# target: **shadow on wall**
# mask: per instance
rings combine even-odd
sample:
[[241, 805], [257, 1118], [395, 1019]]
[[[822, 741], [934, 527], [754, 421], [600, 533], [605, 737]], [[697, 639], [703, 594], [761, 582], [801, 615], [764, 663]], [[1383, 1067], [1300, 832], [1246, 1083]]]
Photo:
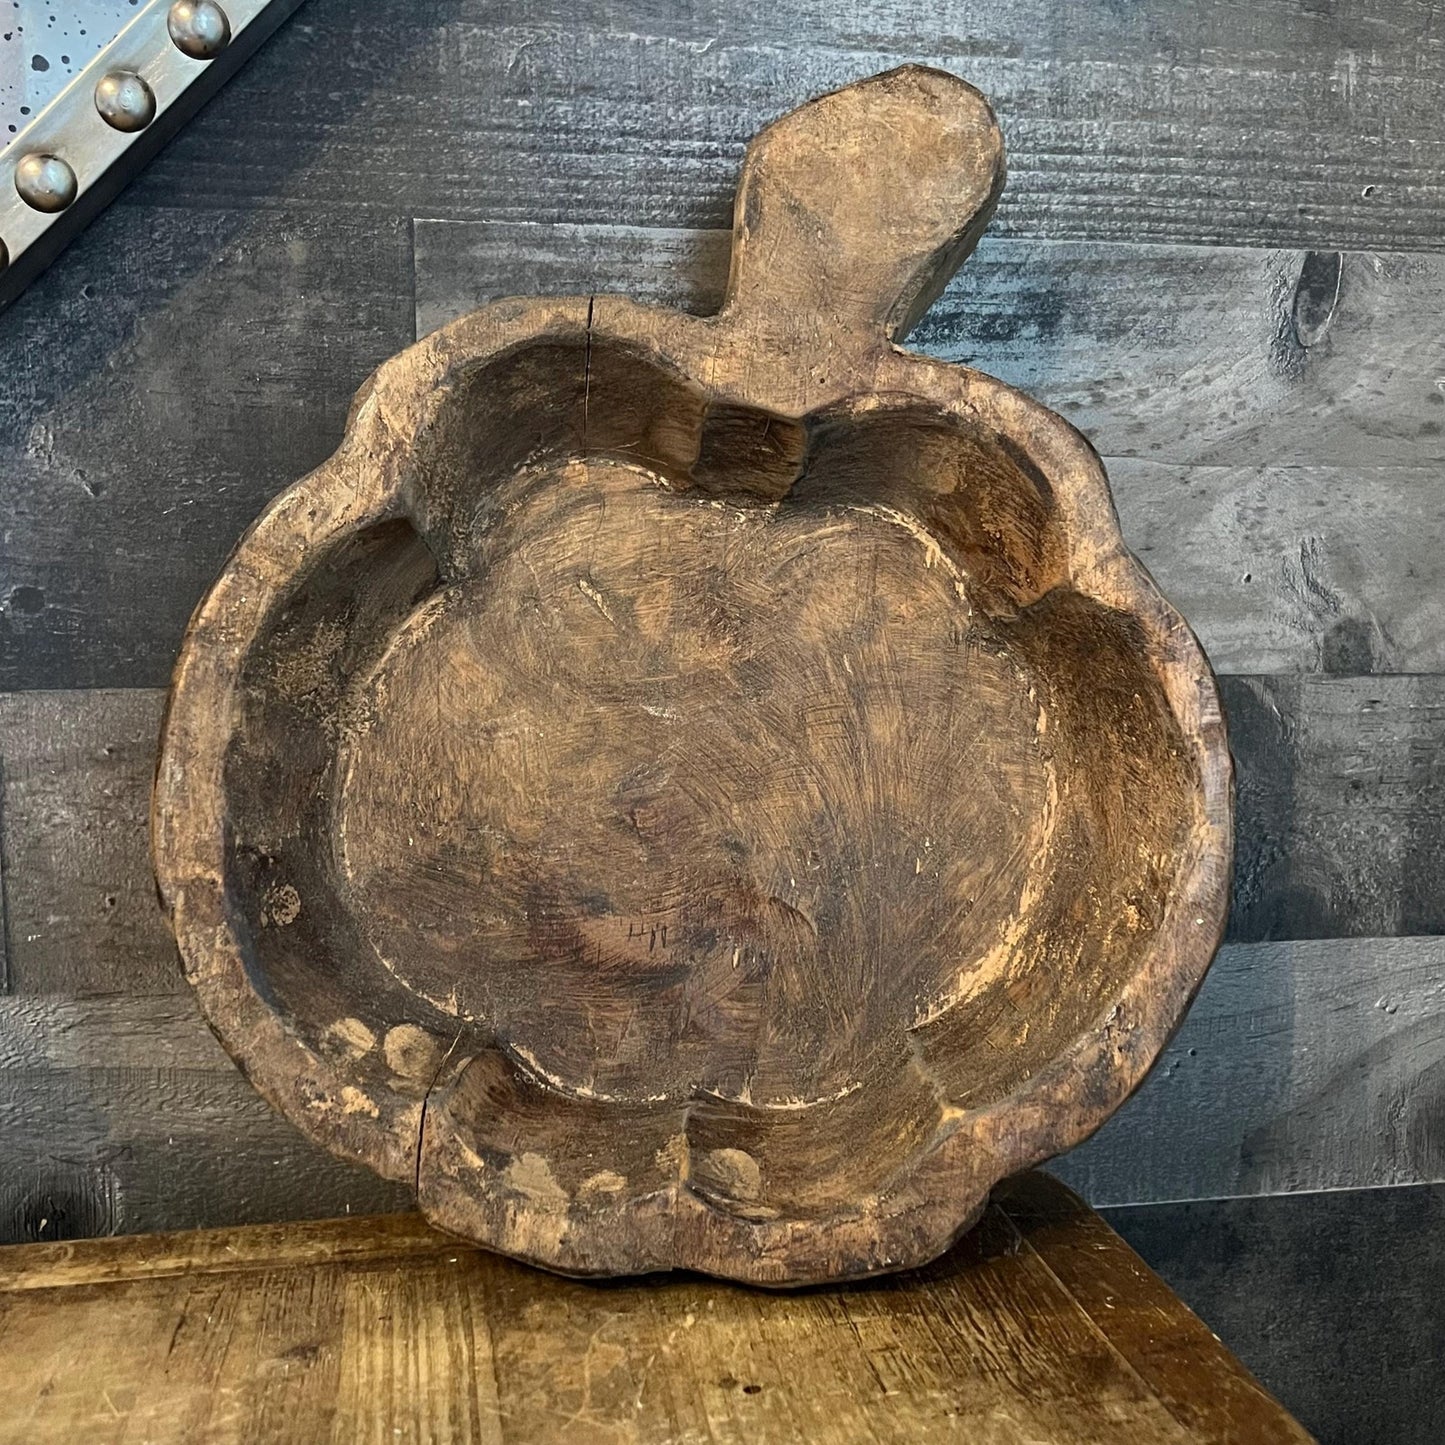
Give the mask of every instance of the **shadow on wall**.
[[1445, 1358], [1445, 1297], [1437, 1283], [1445, 1272], [1445, 1184], [1403, 1188], [1337, 1191], [1110, 1210], [1108, 1221], [1324, 1445], [1432, 1445], [1445, 1438], [1445, 1398], [1440, 1361]]
[[1247, 677], [1221, 679], [1232, 752], [1236, 763], [1236, 856], [1228, 937], [1235, 942], [1317, 937], [1328, 933], [1330, 899], [1300, 870], [1293, 835], [1297, 821], [1296, 750], [1289, 735], [1290, 720], [1277, 705], [1271, 692]]

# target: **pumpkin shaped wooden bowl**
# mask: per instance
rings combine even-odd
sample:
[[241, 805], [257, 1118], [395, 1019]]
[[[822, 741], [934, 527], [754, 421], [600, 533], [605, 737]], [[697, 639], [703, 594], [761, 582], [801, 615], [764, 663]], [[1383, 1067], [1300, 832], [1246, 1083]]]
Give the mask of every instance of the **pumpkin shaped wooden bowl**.
[[995, 1182], [1084, 1138], [1130, 1093], [1177, 1024], [1220, 939], [1231, 850], [1230, 769], [1213, 678], [1190, 632], [1123, 547], [1100, 462], [1060, 418], [988, 376], [905, 352], [894, 343], [976, 242], [1003, 182], [1002, 139], [985, 99], [951, 75], [910, 66], [813, 101], [760, 133], [749, 149], [737, 201], [732, 273], [722, 312], [706, 319], [608, 297], [501, 301], [438, 331], [383, 366], [360, 392], [339, 451], [265, 510], [194, 617], [175, 676], [154, 799], [156, 869], [189, 977], [216, 1032], [261, 1092], [314, 1140], [415, 1187], [422, 1211], [444, 1229], [563, 1272], [616, 1274], [684, 1267], [766, 1284], [798, 1284], [898, 1268], [934, 1257], [976, 1218]]

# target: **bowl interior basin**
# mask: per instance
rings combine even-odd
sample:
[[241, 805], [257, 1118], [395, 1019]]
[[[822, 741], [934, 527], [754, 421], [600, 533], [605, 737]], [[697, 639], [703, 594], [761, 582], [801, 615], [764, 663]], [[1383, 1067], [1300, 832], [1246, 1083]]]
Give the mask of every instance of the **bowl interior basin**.
[[412, 458], [399, 515], [312, 558], [246, 663], [240, 718], [227, 759], [228, 893], [256, 987], [314, 1048], [349, 1054], [359, 1077], [411, 1097], [426, 1093], [446, 1057], [475, 1059], [453, 1110], [477, 1157], [516, 1157], [520, 1141], [590, 1130], [588, 1147], [547, 1151], [548, 1188], [643, 1194], [681, 1182], [717, 1207], [751, 1218], [821, 1216], [887, 1184], [963, 1113], [1001, 1101], [1101, 1021], [1161, 924], [1198, 782], [1135, 619], [1073, 589], [1054, 491], [1017, 445], [910, 397], [875, 397], [797, 420], [731, 403], [624, 343], [593, 335], [588, 345], [542, 338], [476, 366], [451, 388]]

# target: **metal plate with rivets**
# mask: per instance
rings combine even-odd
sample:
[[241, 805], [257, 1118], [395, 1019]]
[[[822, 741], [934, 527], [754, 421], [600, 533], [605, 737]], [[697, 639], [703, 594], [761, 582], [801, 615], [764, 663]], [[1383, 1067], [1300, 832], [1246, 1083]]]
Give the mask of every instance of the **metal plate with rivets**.
[[[107, 203], [297, 6], [301, 0], [147, 0], [112, 38], [87, 59], [78, 54], [73, 76], [32, 118], [28, 106], [14, 108], [25, 121], [0, 152], [0, 308], [9, 303]], [[23, 20], [16, 20], [6, 43], [15, 55], [31, 53], [29, 63], [38, 73], [53, 63], [22, 36]]]

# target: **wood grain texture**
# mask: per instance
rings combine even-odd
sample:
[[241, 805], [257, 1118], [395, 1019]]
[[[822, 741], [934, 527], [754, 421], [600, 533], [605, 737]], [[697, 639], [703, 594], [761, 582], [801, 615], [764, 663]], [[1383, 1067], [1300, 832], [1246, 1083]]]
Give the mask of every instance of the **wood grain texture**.
[[414, 1210], [381, 1215], [324, 1218], [216, 1228], [152, 1232], [104, 1240], [28, 1241], [26, 1248], [7, 1248], [0, 1256], [0, 1292], [11, 1294], [210, 1275], [349, 1264], [403, 1263], [412, 1257], [425, 1261], [472, 1250], [430, 1225]]
[[160, 685], [167, 678], [181, 631], [202, 590], [262, 504], [333, 449], [352, 393], [371, 368], [412, 338], [412, 303], [409, 226], [395, 217], [225, 212], [113, 206], [0, 320], [0, 473], [7, 503], [0, 538], [0, 687], [33, 688], [79, 679], [94, 685]]
[[1207, 1396], [1193, 1388], [1199, 1361], [1214, 1359], [1220, 1341], [1202, 1321], [1191, 1330], [1178, 1319], [1176, 1295], [1124, 1243], [1098, 1214], [1076, 1210], [1077, 1199], [1048, 1174], [1034, 1173], [1018, 1177], [1001, 1188], [995, 1202], [1020, 1229], [1031, 1248], [1047, 1261], [1051, 1273], [1105, 1332], [1133, 1347], [1120, 1345], [1134, 1369], [1183, 1425], [1208, 1439], [1231, 1440], [1242, 1425], [1283, 1441], [1291, 1438], [1292, 1425], [1274, 1419], [1258, 1397], [1253, 1382], [1222, 1374]]
[[1340, 676], [1437, 672], [1445, 667], [1445, 640], [1440, 600], [1445, 593], [1445, 555], [1436, 536], [1438, 472], [1431, 468], [1345, 468], [1265, 464], [1175, 467], [1127, 457], [1109, 463], [1125, 539], [1191, 623], [1218, 670], [1236, 673], [1317, 673]]
[[1112, 1233], [1055, 1182], [1039, 1175], [1018, 1185], [991, 1208], [980, 1230], [928, 1270], [875, 1285], [778, 1298], [692, 1278], [601, 1288], [558, 1280], [459, 1245], [410, 1217], [20, 1249], [0, 1253], [0, 1341], [10, 1365], [0, 1383], [0, 1438], [35, 1445], [78, 1438], [198, 1442], [339, 1440], [733, 1442], [969, 1439], [983, 1445], [1146, 1445], [1307, 1445], [1308, 1437]]
[[0, 694], [0, 840], [13, 863], [4, 880], [10, 990], [19, 994], [169, 993], [185, 988], [177, 956], [157, 904], [148, 854], [145, 810], [140, 805], [150, 790], [163, 696], [150, 690], [66, 694]]
[[1240, 832], [1230, 930], [1234, 940], [1428, 934], [1445, 932], [1445, 756], [1439, 737], [1445, 721], [1445, 677], [1432, 675], [1353, 678], [1290, 677], [1229, 679], [1224, 685], [1232, 745], [1241, 761], [1237, 782], [1240, 814], [1252, 823]]
[[[453, 294], [592, 289], [654, 294], [657, 241], [679, 261], [699, 234], [713, 253], [681, 278], [702, 311], [724, 281], [723, 233], [627, 228], [723, 225], [733, 164], [755, 120], [803, 93], [797, 74], [937, 50], [966, 77], [981, 63], [1009, 82], [1015, 181], [997, 224], [1012, 237], [988, 242], [915, 337], [1041, 391], [1106, 449], [1127, 536], [1200, 632], [1221, 670], [1441, 671], [1437, 408], [1438, 260], [1398, 249], [1440, 245], [1439, 19], [1421, 3], [1179, 6], [1167, 3], [803, 6], [609, 4], [580, 19], [574, 6], [447, 0], [373, 8], [386, 48], [341, 0], [313, 0], [255, 67], [150, 174], [33, 293], [26, 325], [0, 316], [0, 396], [39, 382], [39, 403], [0, 412], [0, 479], [8, 509], [0, 540], [0, 658], [6, 687], [160, 686], [198, 593], [262, 500], [333, 445], [354, 384], [409, 333], [409, 283], [398, 218], [423, 197], [427, 214], [564, 223], [459, 225], [419, 273]], [[1429, 1442], [1445, 1431], [1431, 1388], [1435, 1219], [1365, 1206], [1383, 1195], [1331, 1197], [1328, 1228], [1296, 1198], [1279, 1202], [1253, 1243], [1259, 1290], [1242, 1290], [1231, 1266], [1212, 1274], [1213, 1300], [1243, 1321], [1234, 1343], [1261, 1364], [1288, 1355], [1302, 1409], [1327, 1394], [1344, 1422], [1326, 1438]], [[1351, 759], [1348, 709], [1333, 717], [1331, 745], [1290, 713], [1289, 688], [1274, 692], [1286, 760], [1299, 732], [1313, 735], [1308, 760], [1359, 800], [1358, 811], [1276, 787], [1264, 831], [1282, 848], [1302, 841], [1309, 872], [1338, 869], [1303, 913], [1303, 931], [1361, 931], [1400, 913], [1384, 875], [1395, 824], [1363, 825], [1378, 790], [1407, 840], [1428, 836], [1429, 787], [1415, 814], [1397, 780], [1441, 741], [1405, 727], [1371, 734], [1377, 768]], [[1313, 1179], [1315, 1163], [1389, 1178], [1400, 1135], [1388, 1110], [1377, 1135], [1346, 1138], [1309, 1109], [1286, 1130], [1308, 1155], [1270, 1134], [1268, 1176]], [[115, 1195], [104, 1167], [44, 1160], [49, 1200], [81, 1197], [70, 1232], [188, 1222], [171, 1211], [186, 1192]], [[1363, 1101], [1345, 1086], [1328, 1092], [1347, 1115], [1385, 1103], [1392, 1080], [1412, 1102], [1430, 1097], [1413, 1075], [1434, 1060], [1427, 1040], [1393, 1031], [1383, 1054], [1365, 1052]], [[1156, 1215], [1176, 1271], [1209, 1272], [1237, 1232], [1167, 1209]], [[113, 1023], [130, 1068], [207, 1041], [197, 1024], [139, 1017]], [[1339, 965], [1348, 1001], [1398, 967], [1412, 982], [1401, 1008], [1426, 1007], [1424, 980], [1397, 948], [1362, 944]], [[1278, 1021], [1286, 996], [1272, 954], [1237, 949], [1242, 1015]], [[1162, 1112], [1158, 1128], [1198, 1139], [1210, 1171], [1252, 1178], [1229, 1136]], [[1163, 1097], [1218, 1114], [1222, 1098], [1185, 1088], [1203, 1049], [1128, 1107]], [[1138, 236], [1324, 248], [1317, 255], [1133, 245]], [[1291, 867], [1277, 856], [1246, 933], [1268, 933]], [[94, 449], [86, 430], [109, 390], [137, 397]], [[288, 1207], [284, 1170], [253, 1181], [256, 1216]], [[1241, 1064], [1269, 1096], [1291, 1102], [1281, 1063]], [[114, 483], [101, 526], [82, 487], [97, 463]], [[1289, 949], [1289, 967], [1327, 981], [1335, 965], [1322, 955]], [[1394, 248], [1376, 261], [1345, 251], [1332, 310], [1330, 260], [1339, 246]], [[74, 938], [76, 957], [118, 947], [99, 927]], [[1301, 359], [1288, 344], [1299, 294], [1311, 345]], [[108, 1118], [133, 1108], [135, 1095], [118, 1086], [95, 1107]], [[207, 1149], [222, 1157], [234, 1120], [214, 1114]], [[1423, 1126], [1403, 1139], [1409, 1160], [1433, 1158]], [[1313, 1031], [1303, 1013], [1290, 1026], [1349, 1050], [1336, 1026]], [[20, 1085], [20, 1109], [71, 1098]], [[201, 404], [175, 380], [185, 370], [208, 378]], [[110, 1021], [101, 1016], [84, 1045], [103, 1058]], [[168, 290], [173, 276], [203, 280], [183, 303]], [[48, 1017], [27, 1024], [38, 1039], [68, 1034]], [[194, 1220], [226, 1219], [224, 1190]], [[1175, 423], [1198, 398], [1202, 430]], [[1317, 1234], [1316, 1269], [1293, 1268]], [[290, 317], [310, 307], [318, 325], [296, 329]], [[317, 211], [318, 190], [346, 203]], [[1245, 1046], [1290, 1037], [1245, 1033]]]
[[0, 1242], [81, 1237], [157, 1228], [194, 1228], [223, 1223], [405, 1208], [411, 1195], [335, 1159], [304, 1139], [257, 1096], [205, 1027], [190, 995], [176, 997], [0, 1000]]
[[1445, 1356], [1445, 1299], [1438, 1285], [1445, 1270], [1445, 1186], [1316, 1193], [1108, 1210], [1105, 1218], [1299, 1417], [1325, 1445], [1433, 1445], [1445, 1436], [1445, 1384], [1439, 1364]]
[[762, 122], [813, 95], [908, 59], [941, 64], [997, 98], [1017, 176], [998, 223], [1009, 234], [1202, 242], [1438, 247], [1445, 213], [1442, 34], [1429, 0], [1291, 7], [1233, 3], [1183, 9], [1165, 0], [1123, 7], [1100, 0], [1061, 8], [1039, 0], [928, 4], [889, 0], [842, 7], [802, 0], [761, 8], [716, 3], [675, 7], [656, 0], [617, 0], [587, 9], [467, 0], [385, 0], [359, 29], [347, 0], [318, 0], [282, 32], [132, 188], [132, 197], [163, 204], [351, 207], [438, 217], [726, 225], [731, 180], [746, 141]]
[[[414, 223], [415, 329], [419, 338], [494, 300], [508, 296], [567, 296], [594, 292], [630, 296], [642, 302], [673, 307], [701, 315], [716, 313], [724, 300], [732, 247], [731, 229], [687, 229], [564, 222], [449, 221], [421, 217]], [[970, 269], [1001, 242], [985, 237], [969, 262]], [[957, 275], [948, 284], [949, 290], [961, 285]]]
[[1445, 262], [1422, 253], [1283, 250], [1018, 241], [999, 245], [977, 274], [964, 276], [916, 332], [913, 342], [932, 354], [998, 371], [1088, 432], [1104, 454], [1210, 466], [1278, 465], [1339, 467], [1436, 466], [1445, 456], [1445, 340]]
[[1094, 1138], [1055, 1164], [1056, 1172], [1096, 1206], [1445, 1181], [1445, 938], [1415, 938], [1226, 945], [1186, 1019], [1142, 1089]]

